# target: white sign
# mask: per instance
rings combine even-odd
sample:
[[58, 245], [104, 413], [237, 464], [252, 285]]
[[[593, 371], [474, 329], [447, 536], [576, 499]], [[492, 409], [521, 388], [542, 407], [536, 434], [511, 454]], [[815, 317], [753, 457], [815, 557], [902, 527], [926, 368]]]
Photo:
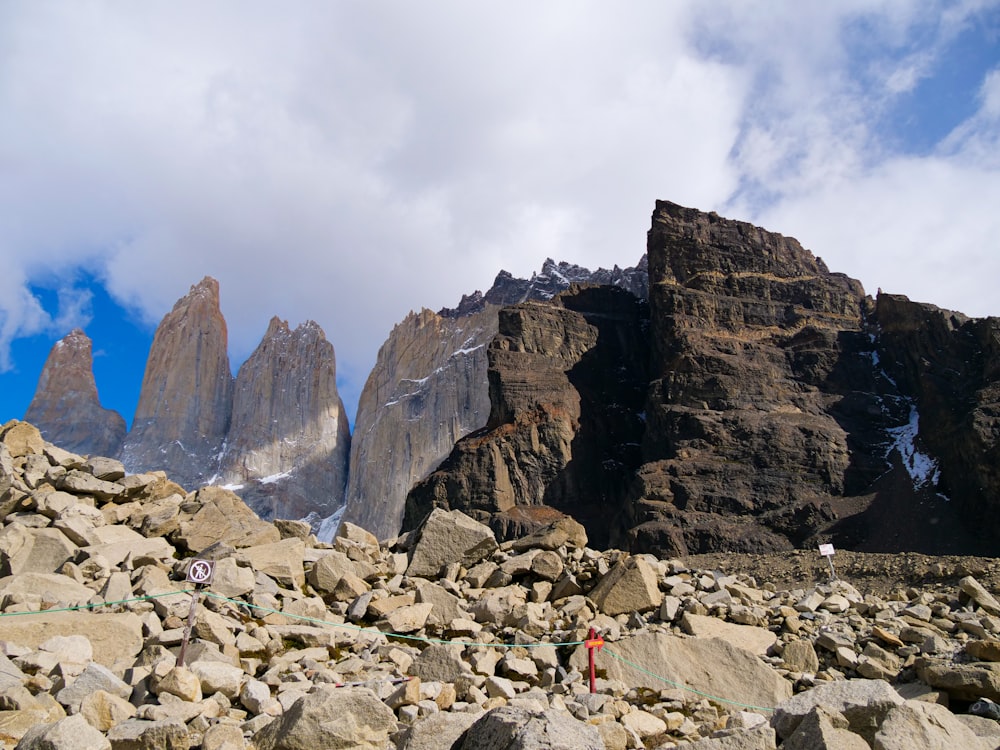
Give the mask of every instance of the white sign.
[[204, 560], [195, 560], [188, 566], [186, 581], [198, 584], [204, 584], [211, 583], [214, 573], [214, 561]]
[[831, 544], [819, 544], [819, 553], [823, 556], [832, 557], [835, 553], [834, 546]]

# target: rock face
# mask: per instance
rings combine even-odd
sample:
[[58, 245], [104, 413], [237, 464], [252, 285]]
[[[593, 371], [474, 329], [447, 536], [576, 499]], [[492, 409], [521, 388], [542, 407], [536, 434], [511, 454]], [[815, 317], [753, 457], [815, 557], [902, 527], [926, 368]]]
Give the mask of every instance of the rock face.
[[260, 345], [240, 368], [235, 381], [231, 419], [217, 483], [236, 487], [244, 500], [264, 518], [304, 518], [311, 513], [323, 518], [341, 506], [345, 491], [350, 440], [348, 421], [336, 385], [335, 351], [316, 322], [309, 321], [290, 331], [287, 322], [273, 317]]
[[993, 539], [1000, 538], [1000, 523], [995, 499], [1000, 496], [1000, 318], [973, 319], [926, 304], [913, 303], [903, 296], [880, 294], [876, 303], [880, 364], [908, 396], [912, 427], [927, 456], [922, 458], [915, 450], [909, 452], [907, 467], [917, 480], [950, 498], [969, 527], [980, 530]]
[[433, 471], [461, 438], [484, 427], [490, 414], [487, 348], [499, 330], [501, 308], [531, 300], [550, 300], [573, 283], [600, 284], [624, 288], [645, 299], [648, 287], [645, 257], [633, 268], [591, 271], [576, 265], [546, 260], [540, 272], [525, 281], [502, 271], [485, 295], [479, 292], [464, 297], [456, 308], [410, 315], [394, 328], [378, 355], [377, 362], [366, 383], [360, 399], [352, 447], [345, 519], [372, 530], [377, 536], [386, 537], [398, 533], [403, 518], [406, 495], [413, 486]]
[[46, 439], [74, 452], [104, 456], [117, 455], [126, 434], [126, 421], [115, 411], [101, 407], [93, 372], [92, 341], [81, 329], [75, 329], [54, 345], [43, 368], [35, 394], [24, 418], [38, 427]]
[[549, 303], [525, 303], [500, 310], [499, 331], [488, 349], [491, 413], [486, 428], [463, 439], [441, 467], [412, 490], [407, 500], [404, 529], [417, 524], [434, 507], [457, 508], [500, 529], [507, 527], [526, 532], [545, 507], [570, 514], [585, 526], [589, 538], [599, 546], [607, 543], [611, 521], [621, 508], [628, 479], [638, 465], [638, 447], [642, 433], [641, 408], [645, 393], [646, 347], [641, 333], [647, 313], [645, 304], [629, 292], [613, 287], [573, 287]]
[[796, 241], [748, 224], [658, 201], [648, 241], [649, 311], [605, 289], [565, 291], [548, 301], [502, 308], [497, 335], [488, 348], [491, 413], [485, 428], [465, 436], [435, 472], [412, 489], [403, 526], [412, 529], [434, 507], [461, 509], [509, 538], [560, 511], [582, 521], [592, 542], [675, 555], [713, 551], [773, 552], [830, 541], [855, 550], [990, 554], [1000, 538], [990, 499], [998, 488], [1000, 340], [996, 318], [978, 322], [884, 294], [874, 303], [857, 281], [830, 271]]
[[218, 460], [229, 426], [232, 407], [233, 381], [227, 351], [227, 328], [219, 306], [219, 286], [217, 280], [207, 277], [191, 288], [188, 295], [178, 301], [157, 327], [147, 363], [135, 417], [121, 454], [127, 469], [135, 473], [165, 466], [180, 485], [194, 487], [209, 481], [217, 474]]
[[336, 385], [336, 356], [322, 329], [310, 320], [292, 331], [286, 322], [273, 318], [261, 343], [233, 380], [227, 352], [227, 328], [219, 306], [219, 282], [206, 277], [178, 302], [157, 329], [150, 352], [133, 428], [126, 434], [123, 418], [100, 407], [93, 375], [90, 339], [77, 330], [53, 347], [28, 414], [39, 423], [47, 437], [70, 450], [97, 455], [119, 455], [129, 472], [165, 469], [191, 490], [211, 482], [239, 488], [246, 502], [263, 518], [307, 518], [316, 523], [343, 507], [350, 442], [349, 424]]

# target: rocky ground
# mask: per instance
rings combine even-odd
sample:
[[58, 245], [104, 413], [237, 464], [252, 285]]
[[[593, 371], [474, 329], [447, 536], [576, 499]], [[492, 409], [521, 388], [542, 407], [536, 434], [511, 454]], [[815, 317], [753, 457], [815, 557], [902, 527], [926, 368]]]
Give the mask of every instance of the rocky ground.
[[[210, 486], [189, 494], [159, 471], [127, 476], [118, 461], [78, 456], [46, 443], [32, 425], [15, 421], [0, 427], [0, 741], [23, 750], [137, 750], [141, 748], [236, 750], [495, 748], [689, 748], [715, 750], [954, 748], [1000, 748], [1000, 605], [996, 598], [996, 568], [993, 559], [836, 553], [836, 581], [813, 550], [775, 557], [718, 555], [676, 560], [590, 549], [581, 526], [567, 518], [526, 538], [499, 545], [489, 528], [458, 512], [435, 511], [417, 531], [382, 543], [358, 526], [344, 525], [332, 545], [319, 542], [302, 522], [263, 523], [231, 492]], [[215, 576], [196, 596], [186, 577], [193, 560], [212, 562]], [[602, 639], [591, 689], [587, 642], [592, 627]]]

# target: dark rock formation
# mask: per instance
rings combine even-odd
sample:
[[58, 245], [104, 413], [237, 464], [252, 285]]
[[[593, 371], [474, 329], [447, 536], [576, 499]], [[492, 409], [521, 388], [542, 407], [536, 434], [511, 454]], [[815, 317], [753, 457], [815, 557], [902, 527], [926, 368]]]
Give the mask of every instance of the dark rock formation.
[[[911, 302], [904, 296], [880, 294], [877, 300], [879, 364], [908, 397], [906, 405], [910, 410], [913, 432], [917, 434], [917, 449], [923, 449], [925, 457], [909, 453], [907, 467], [915, 480], [951, 499], [951, 504], [975, 535], [966, 548], [970, 552], [998, 554], [994, 540], [1000, 539], [1000, 517], [997, 513], [997, 500], [1000, 496], [1000, 317], [974, 319], [930, 305]], [[956, 533], [949, 528], [937, 528], [938, 534]]]
[[259, 346], [238, 371], [233, 398], [232, 417], [217, 483], [233, 486], [248, 505], [267, 521], [273, 518], [302, 518], [312, 513], [325, 518], [343, 504], [350, 444], [348, 421], [336, 385], [335, 351], [316, 322], [309, 321], [290, 331], [287, 322], [273, 317]]
[[451, 451], [458, 439], [484, 427], [490, 412], [486, 348], [499, 329], [498, 312], [502, 306], [533, 300], [549, 300], [574, 283], [599, 283], [622, 287], [644, 298], [648, 284], [644, 257], [635, 268], [590, 271], [580, 266], [546, 260], [540, 272], [523, 281], [502, 270], [486, 294], [479, 292], [465, 296], [456, 308], [412, 313], [394, 328], [381, 350], [360, 398], [353, 439], [345, 519], [373, 531], [379, 538], [394, 535], [400, 530], [406, 494], [415, 483], [428, 475]]
[[501, 311], [500, 334], [489, 347], [491, 415], [487, 427], [464, 438], [437, 471], [410, 491], [403, 528], [415, 526], [432, 507], [458, 508], [492, 524], [502, 534], [524, 529], [559, 510], [580, 519], [593, 542], [674, 555], [713, 551], [770, 552], [831, 540], [841, 547], [878, 551], [913, 550], [934, 553], [996, 553], [1000, 529], [990, 512], [998, 486], [1000, 338], [996, 319], [973, 321], [893, 297], [880, 297], [877, 308], [857, 281], [830, 271], [793, 239], [666, 202], [658, 202], [648, 239], [649, 321], [600, 289], [564, 293], [546, 304], [520, 305]]
[[87, 455], [111, 456], [118, 453], [126, 433], [126, 422], [118, 412], [101, 407], [93, 372], [92, 341], [81, 329], [75, 329], [54, 345], [43, 368], [36, 391], [24, 419], [35, 424], [47, 441], [57, 444], [70, 451]]
[[162, 320], [155, 333], [144, 376], [135, 418], [122, 450], [122, 461], [131, 473], [164, 468], [183, 486], [193, 488], [211, 480], [218, 473], [218, 459], [228, 430], [232, 406], [233, 381], [227, 353], [227, 328], [219, 306], [219, 286], [217, 280], [207, 277], [191, 289]]
[[[433, 507], [456, 508], [492, 524], [498, 531], [528, 530], [520, 506], [544, 506], [571, 513], [584, 525], [591, 541], [599, 545], [608, 543], [609, 519], [621, 509], [628, 480], [638, 465], [642, 423], [640, 415], [646, 384], [645, 303], [629, 293], [614, 287], [573, 288], [548, 303], [527, 303], [500, 310], [498, 335], [489, 346], [489, 381], [492, 410], [486, 428], [463, 439], [440, 469], [414, 488], [407, 500], [404, 528], [415, 526]], [[551, 518], [535, 511], [540, 520]]]

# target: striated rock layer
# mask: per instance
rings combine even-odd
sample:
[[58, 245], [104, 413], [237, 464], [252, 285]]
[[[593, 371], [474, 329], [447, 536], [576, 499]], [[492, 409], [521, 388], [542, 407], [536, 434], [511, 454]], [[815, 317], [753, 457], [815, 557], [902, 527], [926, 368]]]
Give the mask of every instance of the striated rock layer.
[[644, 258], [633, 268], [591, 271], [578, 265], [546, 259], [540, 272], [527, 279], [518, 279], [501, 270], [489, 291], [465, 296], [456, 308], [412, 313], [394, 328], [382, 348], [360, 398], [352, 447], [345, 519], [385, 537], [398, 533], [403, 518], [406, 495], [413, 486], [436, 468], [460, 438], [484, 427], [490, 414], [487, 347], [498, 331], [500, 308], [530, 300], [550, 300], [573, 283], [595, 283], [621, 287], [645, 298], [647, 285], [646, 263]]
[[126, 422], [119, 413], [101, 406], [93, 373], [92, 341], [81, 329], [75, 329], [54, 345], [43, 368], [35, 394], [29, 406], [25, 418], [38, 427], [46, 440], [63, 446], [68, 450], [89, 455], [117, 455], [126, 434]]
[[793, 239], [667, 202], [658, 202], [648, 237], [649, 316], [624, 314], [624, 307], [596, 291], [564, 293], [547, 304], [523, 305], [501, 311], [500, 332], [489, 348], [491, 417], [485, 429], [465, 437], [436, 472], [414, 488], [408, 497], [404, 528], [414, 528], [432, 507], [461, 509], [509, 536], [562, 512], [580, 519], [595, 542], [676, 555], [712, 551], [772, 552], [829, 540], [855, 550], [995, 553], [1000, 536], [990, 512], [997, 479], [998, 338], [996, 320], [973, 322], [883, 295], [876, 306], [858, 282], [829, 269]]
[[274, 317], [261, 342], [237, 373], [233, 398], [232, 417], [217, 483], [236, 486], [245, 502], [263, 518], [304, 518], [311, 513], [321, 517], [331, 515], [343, 502], [350, 445], [349, 425], [336, 385], [335, 351], [316, 322], [309, 321], [291, 331], [286, 322]]
[[208, 481], [217, 474], [219, 456], [228, 430], [232, 406], [233, 381], [227, 351], [227, 327], [219, 306], [219, 284], [214, 278], [206, 277], [191, 289], [162, 320], [155, 333], [145, 371], [135, 418], [122, 450], [122, 460], [130, 472], [138, 472], [167, 467], [181, 485], [195, 487]]

